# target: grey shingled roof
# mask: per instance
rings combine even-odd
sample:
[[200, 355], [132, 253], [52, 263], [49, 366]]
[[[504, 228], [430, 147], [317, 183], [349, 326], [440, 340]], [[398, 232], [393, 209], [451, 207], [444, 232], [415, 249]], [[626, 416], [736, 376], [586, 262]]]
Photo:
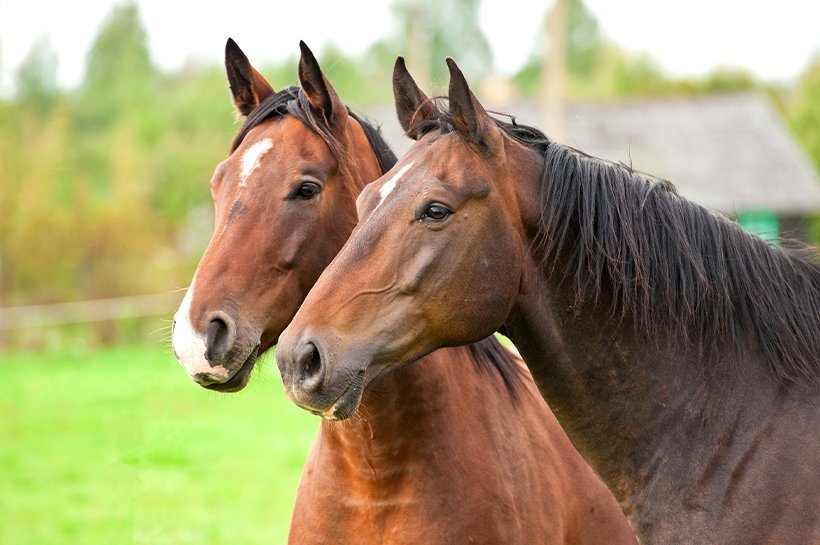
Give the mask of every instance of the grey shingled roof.
[[[636, 169], [671, 181], [683, 196], [714, 209], [730, 214], [750, 209], [769, 209], [785, 215], [801, 215], [820, 211], [820, 184], [817, 173], [806, 155], [791, 136], [767, 99], [758, 94], [729, 94], [693, 98], [638, 100], [610, 103], [569, 105], [566, 110], [564, 143], [599, 157], [630, 164]], [[362, 112], [383, 124], [383, 133], [400, 156], [411, 143], [402, 133], [391, 106], [362, 108]], [[507, 106], [492, 108], [515, 115], [519, 122], [543, 127], [543, 115], [535, 102], [518, 102]]]

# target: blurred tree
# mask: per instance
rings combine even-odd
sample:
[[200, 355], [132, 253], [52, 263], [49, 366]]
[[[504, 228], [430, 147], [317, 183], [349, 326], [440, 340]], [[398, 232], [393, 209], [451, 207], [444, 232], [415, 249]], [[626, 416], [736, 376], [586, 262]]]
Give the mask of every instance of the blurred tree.
[[806, 150], [816, 166], [820, 169], [820, 56], [817, 56], [799, 79], [790, 105], [787, 110], [787, 116], [791, 129]]
[[[181, 72], [170, 77], [162, 84], [160, 105], [162, 129], [161, 138], [141, 157], [150, 169], [145, 180], [151, 190], [149, 199], [172, 234], [164, 243], [173, 245], [176, 232], [184, 223], [189, 212], [196, 207], [210, 206], [209, 180], [217, 163], [227, 155], [232, 134], [239, 124], [234, 114], [224, 72], [221, 67], [198, 68], [189, 65]], [[196, 247], [192, 253], [202, 250]], [[295, 72], [295, 64], [290, 68]]]
[[[719, 69], [703, 78], [687, 79], [674, 79], [667, 76], [655, 60], [646, 53], [630, 53], [605, 39], [597, 21], [582, 0], [566, 0], [566, 39], [567, 93], [571, 98], [603, 98], [672, 94], [689, 94], [746, 90], [759, 87], [751, 75], [742, 70], [726, 68]], [[544, 36], [537, 40], [536, 50], [531, 58], [513, 77], [513, 82], [521, 93], [532, 96], [538, 93], [540, 82]]]
[[78, 107], [81, 122], [97, 127], [112, 125], [120, 112], [131, 109], [145, 109], [155, 103], [158, 74], [151, 63], [148, 51], [146, 34], [140, 21], [137, 7], [134, 3], [128, 2], [114, 7], [96, 38], [87, 56], [85, 78], [80, 93]]
[[[157, 212], [153, 199], [161, 190], [166, 177], [154, 155], [162, 155], [156, 146], [171, 131], [158, 97], [161, 79], [149, 62], [144, 31], [133, 3], [116, 7], [103, 26], [89, 54], [86, 77], [77, 94], [55, 102], [55, 58], [46, 42], [38, 42], [18, 73], [16, 104], [33, 107], [2, 108], [14, 116], [0, 120], [0, 191], [6, 212], [0, 218], [0, 246], [4, 250], [0, 260], [0, 291], [8, 303], [32, 303], [133, 294], [160, 289], [155, 256], [173, 243], [173, 220]], [[49, 110], [40, 107], [47, 101], [52, 104]]]
[[[479, 25], [479, 14], [480, 0], [397, 0], [393, 5], [393, 11], [400, 27], [399, 37], [395, 44], [395, 50], [406, 56], [411, 66], [416, 66], [418, 70], [429, 71], [428, 74], [417, 74], [421, 85], [428, 81], [434, 85], [444, 85], [448, 79], [448, 71], [444, 62], [445, 56], [453, 56], [458, 62], [460, 67], [473, 78], [478, 80], [492, 70], [493, 62], [490, 46]], [[416, 54], [425, 57], [414, 63]]]
[[[607, 47], [597, 20], [588, 9], [582, 0], [566, 0], [565, 9], [566, 30], [565, 34], [566, 46], [566, 64], [570, 85], [580, 80], [590, 80], [599, 68]], [[530, 59], [513, 78], [514, 83], [523, 93], [531, 95], [537, 93], [541, 81], [540, 76], [545, 37], [541, 35], [536, 40], [536, 48]]]
[[42, 37], [35, 42], [17, 70], [16, 75], [16, 93], [19, 103], [42, 116], [47, 115], [55, 104], [58, 94], [56, 81], [58, 62], [57, 57], [47, 38]]
[[609, 46], [602, 56], [602, 62], [598, 71], [589, 78], [576, 80], [575, 85], [576, 92], [583, 96], [593, 96], [602, 91], [611, 96], [636, 96], [656, 94], [669, 90], [670, 83], [655, 60], [647, 54], [629, 54], [615, 46]]
[[606, 46], [597, 20], [588, 9], [582, 0], [567, 0], [566, 7], [566, 18], [567, 30], [566, 35], [567, 69], [570, 75], [577, 78], [589, 77], [598, 67]]
[[[812, 61], [798, 81], [793, 96], [787, 106], [786, 114], [791, 130], [808, 154], [816, 168], [820, 168], [820, 54]], [[816, 214], [809, 220], [809, 239], [815, 243], [820, 243], [820, 214]]]
[[3, 202], [9, 204], [0, 217], [0, 246], [4, 252], [2, 264], [6, 300], [13, 301], [21, 296], [37, 293], [38, 300], [54, 300], [72, 293], [71, 266], [72, 258], [64, 259], [78, 245], [71, 240], [76, 234], [69, 221], [73, 215], [82, 206], [60, 206], [57, 188], [60, 184], [61, 168], [65, 161], [69, 137], [68, 117], [63, 109], [56, 109], [44, 124], [27, 113], [17, 128], [14, 148], [1, 148], [5, 159], [0, 174]]
[[731, 67], [716, 68], [704, 78], [699, 86], [704, 92], [731, 92], [756, 89], [761, 86], [750, 73], [743, 69]]

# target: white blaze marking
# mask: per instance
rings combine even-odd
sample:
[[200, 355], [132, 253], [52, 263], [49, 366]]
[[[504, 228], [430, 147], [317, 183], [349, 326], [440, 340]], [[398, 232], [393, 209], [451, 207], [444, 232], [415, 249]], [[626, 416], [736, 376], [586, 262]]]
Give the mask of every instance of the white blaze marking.
[[177, 312], [174, 316], [174, 326], [172, 340], [174, 351], [182, 365], [191, 377], [197, 374], [204, 373], [214, 378], [221, 377], [224, 381], [228, 376], [228, 370], [220, 365], [212, 367], [205, 357], [206, 345], [206, 339], [204, 335], [196, 331], [191, 323], [190, 308], [194, 293], [195, 276]]
[[[233, 203], [231, 209], [239, 203], [243, 190], [246, 186], [251, 175], [258, 167], [263, 156], [272, 148], [273, 144], [270, 138], [266, 138], [250, 146], [243, 154], [241, 158], [241, 163], [240, 180], [237, 189], [236, 195]], [[228, 226], [228, 221], [223, 226], [220, 232], [220, 236], [224, 234]]]
[[261, 159], [273, 146], [272, 142], [270, 138], [266, 138], [254, 144], [244, 152], [241, 159], [242, 165], [239, 187], [245, 187], [250, 176], [258, 166]]
[[389, 180], [380, 188], [379, 192], [380, 196], [380, 200], [376, 207], [377, 208], [381, 205], [384, 200], [395, 188], [399, 179], [411, 168], [415, 161], [411, 161], [409, 164], [405, 165]]

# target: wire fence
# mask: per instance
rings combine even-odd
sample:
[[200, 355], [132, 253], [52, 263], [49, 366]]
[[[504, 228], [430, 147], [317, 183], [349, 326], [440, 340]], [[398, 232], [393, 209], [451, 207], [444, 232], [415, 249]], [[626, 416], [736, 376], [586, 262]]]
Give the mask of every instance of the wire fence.
[[125, 319], [166, 315], [170, 316], [177, 308], [182, 297], [180, 293], [153, 294], [50, 304], [0, 308], [0, 331], [27, 328], [36, 328], [105, 321], [113, 321]]

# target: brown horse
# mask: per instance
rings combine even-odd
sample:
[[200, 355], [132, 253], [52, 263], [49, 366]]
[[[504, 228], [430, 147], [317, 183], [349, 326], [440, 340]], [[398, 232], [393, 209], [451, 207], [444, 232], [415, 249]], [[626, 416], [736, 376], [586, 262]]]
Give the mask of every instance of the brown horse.
[[[615, 493], [643, 543], [820, 544], [820, 268], [816, 261], [770, 245], [742, 231], [736, 224], [678, 196], [671, 186], [548, 140], [539, 130], [490, 117], [472, 94], [461, 72], [450, 58], [449, 113], [431, 102], [417, 87], [399, 59], [393, 76], [397, 111], [406, 134], [418, 140], [394, 168], [367, 188], [358, 201], [360, 222], [345, 247], [324, 272], [280, 340], [277, 355], [290, 397], [315, 410], [346, 417], [356, 408], [362, 384], [438, 348], [474, 341], [500, 328], [509, 333], [569, 437]], [[309, 360], [314, 373], [307, 381], [297, 372]]]
[[[364, 389], [360, 414], [344, 423], [332, 423], [333, 414], [326, 413], [303, 472], [292, 521], [290, 544], [344, 543], [505, 544], [637, 543], [611, 494], [574, 449], [541, 398], [523, 364], [491, 337], [470, 346], [436, 351], [415, 365], [388, 375]], [[174, 322], [174, 351], [193, 379], [210, 390], [237, 391], [246, 384], [257, 356], [273, 345], [327, 262], [338, 252], [355, 224], [355, 199], [366, 183], [388, 170], [396, 160], [376, 130], [344, 106], [304, 43], [299, 68], [301, 87], [275, 92], [231, 40], [226, 47], [226, 66], [236, 107], [246, 118], [233, 143], [230, 156], [217, 167], [211, 186], [216, 208], [216, 229]], [[299, 372], [312, 373], [309, 365]]]

